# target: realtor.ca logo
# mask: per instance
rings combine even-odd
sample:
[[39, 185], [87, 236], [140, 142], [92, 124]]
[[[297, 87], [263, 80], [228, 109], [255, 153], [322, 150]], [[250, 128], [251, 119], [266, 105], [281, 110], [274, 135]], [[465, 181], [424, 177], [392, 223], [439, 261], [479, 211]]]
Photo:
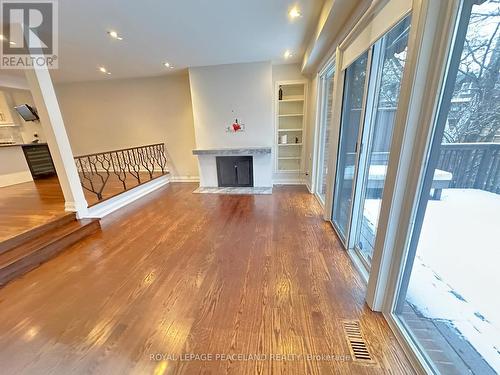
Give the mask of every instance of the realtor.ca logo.
[[0, 69], [30, 69], [43, 66], [55, 70], [58, 66], [58, 33], [57, 2], [53, 0], [34, 0], [28, 1], [0, 0], [1, 18], [2, 22], [0, 56]]

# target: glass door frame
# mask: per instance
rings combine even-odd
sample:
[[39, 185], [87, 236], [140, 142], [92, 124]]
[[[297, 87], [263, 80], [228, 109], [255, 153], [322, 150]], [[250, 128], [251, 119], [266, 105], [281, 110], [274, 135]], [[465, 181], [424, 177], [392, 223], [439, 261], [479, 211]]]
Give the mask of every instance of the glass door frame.
[[[340, 125], [338, 133], [335, 139], [337, 143], [337, 151], [335, 159], [335, 172], [333, 175], [332, 187], [331, 192], [333, 199], [331, 210], [329, 214], [330, 221], [339, 239], [346, 250], [349, 250], [349, 246], [352, 223], [353, 208], [359, 169], [360, 154], [362, 150], [363, 127], [365, 119], [367, 100], [368, 95], [373, 51], [373, 45], [368, 50], [366, 68], [366, 73], [363, 91], [362, 104], [360, 118], [358, 126], [358, 135], [356, 144], [353, 179], [353, 188], [351, 194], [351, 204], [349, 211], [347, 230], [344, 237], [341, 230], [333, 219], [333, 215], [335, 203], [335, 199], [337, 176], [339, 172], [338, 168], [339, 154], [341, 151], [340, 143], [342, 139], [342, 133], [343, 105], [346, 93], [347, 76], [346, 72], [357, 60], [357, 58], [354, 62], [342, 70], [342, 98], [340, 102]], [[363, 51], [359, 58], [367, 51]]]
[[[361, 217], [362, 213], [360, 208], [364, 198], [363, 187], [363, 183], [368, 165], [368, 152], [373, 132], [376, 119], [376, 111], [372, 110], [377, 106], [379, 97], [376, 94], [380, 87], [382, 74], [384, 38], [381, 38], [372, 45], [368, 50], [368, 57], [366, 71], [366, 77], [362, 102], [362, 112], [360, 118], [355, 164], [354, 185], [351, 197], [351, 202], [348, 231], [345, 239], [341, 235], [339, 229], [331, 218], [331, 222], [345, 249], [351, 253], [351, 258], [354, 258], [358, 266], [361, 265], [363, 269], [358, 269], [367, 281], [370, 268], [370, 265], [361, 254], [355, 243], [357, 230], [361, 222]], [[345, 71], [348, 67], [343, 71], [344, 83], [344, 88], [346, 76]], [[336, 173], [335, 175], [334, 185], [336, 180]]]
[[[331, 123], [327, 123], [328, 116], [327, 112], [328, 108], [328, 84], [329, 74], [331, 74], [333, 88], [332, 99], [330, 110], [333, 117], [333, 108], [335, 101], [334, 97], [335, 89], [336, 61], [334, 57], [328, 61], [318, 75], [318, 99], [319, 113], [317, 125], [318, 132], [317, 133], [315, 142], [317, 151], [315, 166], [316, 174], [315, 172], [314, 194], [323, 208], [326, 204], [328, 191], [328, 183], [324, 201], [319, 192], [318, 192], [322, 185], [321, 177], [325, 162], [324, 157], [325, 150], [329, 148], [329, 144], [325, 144], [323, 138], [328, 126], [331, 132]], [[327, 160], [327, 169], [329, 172], [329, 160]]]
[[364, 199], [364, 186], [363, 182], [366, 176], [368, 166], [368, 156], [377, 113], [373, 109], [377, 107], [379, 97], [375, 94], [379, 91], [382, 76], [383, 54], [383, 45], [384, 38], [380, 38], [371, 48], [371, 52], [370, 69], [367, 76], [368, 82], [368, 86], [364, 105], [365, 107], [364, 120], [361, 125], [360, 144], [358, 152], [359, 152], [358, 172], [353, 191], [353, 201], [349, 236], [347, 250], [353, 252], [365, 269], [367, 274], [370, 269], [370, 265], [362, 255], [360, 250], [356, 245], [356, 235], [362, 219], [361, 205]]

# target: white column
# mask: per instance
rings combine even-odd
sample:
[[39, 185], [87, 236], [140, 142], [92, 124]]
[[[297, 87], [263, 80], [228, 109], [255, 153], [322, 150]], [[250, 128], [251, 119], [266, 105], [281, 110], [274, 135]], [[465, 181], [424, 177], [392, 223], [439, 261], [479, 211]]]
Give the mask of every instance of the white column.
[[70, 211], [77, 212], [78, 217], [84, 216], [87, 212], [88, 205], [85, 198], [74, 160], [71, 148], [60, 109], [49, 72], [46, 67], [34, 67], [34, 69], [26, 70], [25, 73], [41, 122], [42, 127], [51, 153], [65, 200], [65, 210]]

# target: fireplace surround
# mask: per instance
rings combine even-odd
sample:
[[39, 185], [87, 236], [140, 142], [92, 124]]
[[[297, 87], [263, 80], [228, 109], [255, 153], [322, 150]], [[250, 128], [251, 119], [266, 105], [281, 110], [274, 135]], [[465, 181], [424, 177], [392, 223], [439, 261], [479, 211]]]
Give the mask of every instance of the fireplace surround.
[[216, 160], [218, 187], [253, 187], [253, 156], [217, 156]]
[[[220, 148], [200, 149], [193, 150], [193, 154], [197, 156], [199, 165], [200, 175], [200, 187], [209, 187], [214, 188], [232, 185], [239, 187], [272, 187], [272, 149], [269, 145], [259, 147]], [[221, 157], [247, 157], [251, 158], [251, 173], [250, 170], [250, 163], [237, 165], [235, 169], [234, 158], [232, 166], [233, 171], [232, 178], [234, 177], [234, 170], [238, 168], [239, 180], [232, 184], [219, 184], [219, 177], [217, 169], [217, 161]], [[252, 180], [242, 178], [245, 171], [248, 171], [248, 176], [251, 176]], [[231, 177], [230, 172], [227, 176]]]

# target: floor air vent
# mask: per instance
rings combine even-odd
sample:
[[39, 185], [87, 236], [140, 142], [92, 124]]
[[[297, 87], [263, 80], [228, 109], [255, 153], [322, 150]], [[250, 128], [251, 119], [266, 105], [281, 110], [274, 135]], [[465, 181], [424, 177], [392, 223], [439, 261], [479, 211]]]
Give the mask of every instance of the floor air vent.
[[349, 321], [344, 321], [342, 322], [344, 330], [349, 346], [353, 360], [356, 361], [369, 364], [374, 364], [375, 362], [372, 357], [369, 351], [364, 338], [362, 334], [360, 326], [359, 321], [355, 320], [351, 320]]

